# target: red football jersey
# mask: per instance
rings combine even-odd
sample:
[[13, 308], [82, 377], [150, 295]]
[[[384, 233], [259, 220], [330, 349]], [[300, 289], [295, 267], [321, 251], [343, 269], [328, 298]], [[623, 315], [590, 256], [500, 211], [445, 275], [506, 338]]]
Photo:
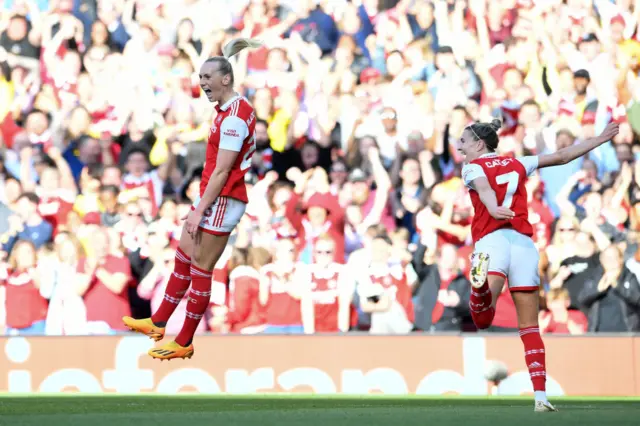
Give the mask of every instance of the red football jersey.
[[41, 295], [39, 290], [35, 285], [29, 272], [25, 271], [20, 272], [16, 271], [11, 272], [3, 270], [0, 278], [4, 283], [0, 282], [6, 286], [5, 302], [6, 308], [6, 326], [17, 329], [30, 327], [37, 322], [46, 320], [48, 308], [48, 301]]
[[239, 332], [248, 327], [253, 327], [265, 324], [264, 312], [264, 308], [259, 302], [259, 283], [260, 277], [258, 271], [249, 266], [242, 265], [235, 268], [229, 275], [229, 307], [228, 320], [232, 332]]
[[300, 300], [292, 296], [289, 292], [289, 284], [297, 272], [294, 270], [287, 274], [282, 275], [277, 273], [278, 269], [277, 265], [273, 264], [268, 264], [261, 268], [260, 273], [264, 278], [269, 280], [269, 298], [265, 308], [266, 323], [270, 325], [302, 325]]
[[387, 291], [391, 298], [397, 301], [404, 309], [408, 320], [413, 323], [415, 319], [414, 308], [412, 298], [412, 290], [409, 284], [410, 280], [414, 279], [415, 272], [410, 265], [404, 267], [398, 264], [374, 270], [369, 272], [369, 277], [372, 283], [381, 285]]
[[56, 233], [59, 225], [65, 225], [67, 222], [67, 216], [72, 211], [75, 200], [75, 195], [73, 192], [60, 189], [53, 194], [38, 194], [40, 197], [40, 202], [38, 206], [38, 212], [45, 220], [51, 224]]
[[314, 304], [315, 320], [315, 332], [339, 332], [338, 322], [339, 300], [341, 280], [341, 276], [344, 266], [336, 263], [331, 263], [327, 268], [321, 268], [315, 265], [310, 267], [311, 295]]
[[237, 95], [221, 106], [216, 106], [217, 113], [209, 134], [204, 167], [200, 188], [200, 197], [204, 194], [210, 178], [215, 168], [219, 149], [229, 150], [238, 152], [238, 156], [230, 172], [228, 179], [221, 191], [220, 195], [236, 199], [245, 203], [248, 202], [246, 187], [244, 181], [244, 175], [251, 165], [251, 159], [256, 148], [254, 131], [256, 122], [254, 109], [244, 97]]
[[[470, 189], [470, 194], [474, 211], [474, 215], [472, 223], [472, 236], [474, 242], [499, 229], [509, 228], [528, 236], [533, 236], [533, 229], [528, 220], [528, 199], [525, 184], [527, 177], [537, 169], [538, 163], [538, 156], [532, 156], [516, 158], [506, 157], [491, 153], [482, 156], [463, 167], [462, 176], [465, 183]], [[498, 204], [503, 207], [509, 208], [515, 213], [515, 217], [509, 221], [505, 220], [497, 220], [492, 217], [476, 192], [473, 188], [472, 181], [480, 177], [486, 177], [490, 186], [495, 192]]]

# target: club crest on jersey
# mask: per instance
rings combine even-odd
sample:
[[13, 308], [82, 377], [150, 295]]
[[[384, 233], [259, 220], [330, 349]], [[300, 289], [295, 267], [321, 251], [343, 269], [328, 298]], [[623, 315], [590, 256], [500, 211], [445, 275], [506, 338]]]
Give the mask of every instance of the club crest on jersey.
[[210, 130], [209, 135], [210, 136], [217, 131], [217, 129], [221, 122], [222, 118], [221, 114], [220, 116], [219, 114], [214, 121], [214, 122]]

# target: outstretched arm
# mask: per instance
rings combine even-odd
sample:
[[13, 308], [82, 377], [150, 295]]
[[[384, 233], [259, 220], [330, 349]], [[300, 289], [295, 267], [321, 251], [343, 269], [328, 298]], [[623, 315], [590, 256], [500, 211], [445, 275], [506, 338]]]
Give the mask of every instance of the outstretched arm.
[[599, 136], [588, 139], [582, 142], [559, 150], [551, 154], [540, 155], [538, 158], [538, 168], [541, 168], [566, 164], [582, 156], [603, 144], [609, 141], [619, 133], [619, 125], [616, 123], [610, 123]]

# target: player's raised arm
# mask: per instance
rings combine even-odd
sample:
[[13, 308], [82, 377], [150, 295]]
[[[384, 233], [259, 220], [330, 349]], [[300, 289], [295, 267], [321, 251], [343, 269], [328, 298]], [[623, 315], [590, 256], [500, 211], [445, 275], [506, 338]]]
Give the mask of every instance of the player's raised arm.
[[550, 154], [538, 155], [538, 168], [541, 168], [566, 164], [582, 156], [603, 144], [609, 141], [619, 133], [619, 125], [616, 123], [610, 123], [599, 136], [594, 137], [577, 144], [561, 149], [554, 153]]

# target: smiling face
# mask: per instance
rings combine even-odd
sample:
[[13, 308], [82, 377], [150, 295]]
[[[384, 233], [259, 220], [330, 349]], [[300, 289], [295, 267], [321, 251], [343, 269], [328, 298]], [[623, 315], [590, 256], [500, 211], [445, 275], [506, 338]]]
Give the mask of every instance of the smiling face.
[[200, 80], [200, 85], [205, 94], [210, 102], [216, 102], [220, 100], [225, 91], [232, 83], [232, 78], [231, 73], [223, 73], [221, 70], [222, 60], [206, 62], [201, 67], [199, 76]]
[[472, 161], [476, 159], [488, 151], [482, 141], [476, 138], [471, 130], [467, 128], [463, 132], [458, 142], [458, 150], [464, 157], [466, 162]]

